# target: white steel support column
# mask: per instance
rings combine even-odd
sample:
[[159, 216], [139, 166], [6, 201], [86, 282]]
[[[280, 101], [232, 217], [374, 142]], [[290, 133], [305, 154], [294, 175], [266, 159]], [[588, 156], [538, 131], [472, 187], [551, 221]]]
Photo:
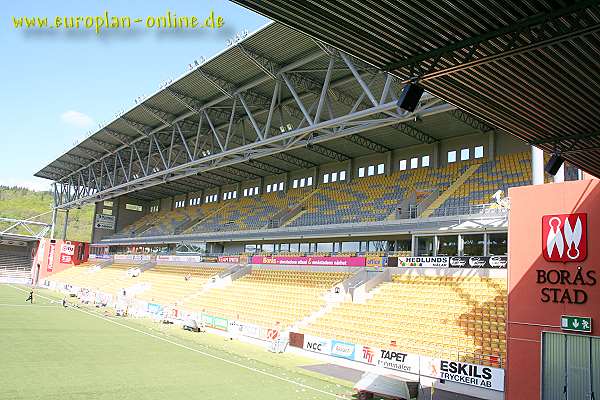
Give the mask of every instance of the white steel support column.
[[66, 209], [65, 212], [64, 222], [64, 226], [62, 234], [62, 240], [66, 240], [67, 235], [68, 223], [69, 213], [69, 209]]
[[532, 185], [539, 185], [544, 184], [544, 157], [543, 150], [533, 146], [531, 147], [532, 155], [531, 159], [532, 177]]
[[52, 212], [52, 219], [51, 226], [50, 239], [54, 239], [56, 222], [57, 214], [57, 208], [55, 207], [53, 207]]
[[564, 162], [559, 169], [554, 177], [554, 182], [557, 183], [564, 182], [565, 178], [564, 172]]

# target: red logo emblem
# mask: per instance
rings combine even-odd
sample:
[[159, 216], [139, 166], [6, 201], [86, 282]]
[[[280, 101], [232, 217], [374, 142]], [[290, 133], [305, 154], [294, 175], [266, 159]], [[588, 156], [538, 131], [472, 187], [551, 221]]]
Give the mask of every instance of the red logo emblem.
[[371, 348], [367, 346], [363, 346], [363, 359], [368, 363], [372, 363], [373, 361], [374, 352]]
[[546, 261], [565, 262], [574, 262], [583, 261], [587, 256], [587, 214], [583, 213], [570, 214], [548, 215], [542, 217], [542, 241], [543, 255]]

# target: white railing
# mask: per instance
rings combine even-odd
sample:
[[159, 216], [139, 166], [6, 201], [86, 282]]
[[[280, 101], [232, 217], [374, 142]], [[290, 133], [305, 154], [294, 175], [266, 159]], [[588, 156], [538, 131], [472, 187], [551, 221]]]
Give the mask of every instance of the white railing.
[[[440, 207], [435, 210], [432, 215], [434, 217], [440, 217], [464, 215], [481, 215], [500, 216], [504, 216], [508, 213], [508, 209], [496, 203], [487, 203], [485, 204], [471, 205], [447, 207]], [[416, 205], [411, 205], [410, 210], [410, 218], [419, 218], [419, 211]]]

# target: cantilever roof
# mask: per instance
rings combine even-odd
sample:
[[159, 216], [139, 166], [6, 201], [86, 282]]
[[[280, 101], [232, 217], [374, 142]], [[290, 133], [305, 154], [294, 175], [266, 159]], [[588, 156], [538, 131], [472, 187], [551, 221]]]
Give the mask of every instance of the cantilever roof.
[[[292, 93], [275, 73], [286, 73], [293, 82], [298, 97], [307, 104], [316, 105], [331, 59], [335, 60], [332, 67], [328, 100], [323, 112], [331, 117], [349, 115], [358, 100], [358, 111], [373, 106], [364, 94], [361, 86], [343, 61], [321, 42], [279, 23], [271, 23], [221, 52], [143, 100], [95, 132], [39, 171], [35, 175], [72, 186], [58, 194], [67, 198], [61, 202], [72, 204], [109, 198], [126, 192], [143, 199], [154, 199], [316, 166], [322, 164], [463, 135], [491, 129], [487, 124], [470, 118], [430, 95], [426, 95], [434, 107], [446, 107], [443, 113], [432, 113], [425, 118], [385, 125], [344, 138], [323, 139], [277, 153], [253, 153], [251, 159], [241, 157], [224, 167], [178, 177], [167, 173], [170, 168], [183, 168], [188, 154], [202, 137], [210, 136], [209, 124], [221, 129], [222, 141], [230, 125], [232, 132], [228, 148], [237, 148], [259, 140], [251, 120], [240, 105], [242, 93], [258, 125], [267, 126], [271, 98], [278, 84], [281, 88], [278, 100], [285, 114], [273, 115], [271, 129], [279, 130], [281, 121], [287, 126], [303, 126], [303, 113]], [[385, 92], [386, 76], [369, 64], [353, 58], [357, 74], [362, 76], [372, 92], [378, 95]], [[393, 100], [403, 84], [395, 79], [390, 81], [390, 95]], [[154, 168], [164, 168], [163, 176], [152, 177]], [[139, 178], [148, 178], [141, 185], [133, 182]], [[120, 191], [109, 192], [111, 186], [118, 186]], [[139, 163], [137, 171], [130, 170], [132, 164]], [[165, 154], [155, 153], [158, 144]], [[96, 192], [105, 197], [91, 197]]]
[[407, 1], [341, 0], [333, 2], [306, 0], [232, 0], [235, 2], [338, 48], [375, 66], [392, 72], [405, 81], [418, 80], [429, 92], [546, 151], [560, 151], [572, 164], [600, 177], [600, 36], [600, 8], [598, 0], [535, 0], [524, 2], [509, 2], [494, 0], [467, 1], [411, 0]]

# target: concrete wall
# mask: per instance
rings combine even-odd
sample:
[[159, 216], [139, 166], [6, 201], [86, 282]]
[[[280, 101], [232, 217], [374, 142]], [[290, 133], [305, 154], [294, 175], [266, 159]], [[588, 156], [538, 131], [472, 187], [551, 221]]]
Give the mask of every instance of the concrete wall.
[[[311, 187], [315, 187], [316, 180], [314, 178], [314, 168], [310, 168], [312, 169], [304, 169], [290, 172], [289, 175], [288, 185], [288, 189], [293, 190], [293, 183], [294, 179], [298, 179], [300, 181], [301, 178], [304, 178], [313, 177], [313, 183]], [[300, 188], [299, 183], [298, 184], [298, 188]]]
[[[135, 222], [144, 216], [149, 213], [151, 203], [156, 205], [156, 201], [150, 202], [131, 198], [127, 196], [121, 196], [121, 197], [109, 200], [113, 202], [113, 206], [111, 207], [104, 205], [104, 202], [99, 202], [95, 204], [94, 221], [95, 223], [96, 214], [101, 214], [104, 209], [111, 209], [116, 221], [114, 230], [102, 229], [96, 228], [94, 225], [92, 232], [92, 243], [97, 243], [102, 239], [111, 235], [121, 230], [127, 226]], [[170, 198], [160, 200], [160, 210], [167, 210], [171, 209], [172, 199]], [[131, 204], [140, 205], [144, 208], [141, 212], [126, 209], [126, 204]]]
[[173, 197], [173, 207], [175, 207], [175, 202], [182, 201], [184, 201], [184, 207], [188, 205], [186, 199], [187, 201], [187, 195], [185, 194], [181, 194], [183, 195], [178, 195]]
[[223, 243], [224, 247], [223, 252], [227, 254], [239, 254], [244, 253], [245, 249], [245, 244], [243, 243]]
[[115, 225], [115, 229], [110, 230], [108, 229], [104, 229], [96, 228], [95, 225], [96, 215], [102, 214], [104, 208], [112, 210], [112, 215], [116, 218], [115, 214], [117, 209], [116, 204], [116, 200], [112, 200], [114, 207], [108, 207], [104, 206], [103, 202], [97, 202], [95, 205], [93, 220], [92, 231], [92, 243], [96, 243], [105, 238], [112, 235], [116, 232], [116, 223]]
[[496, 133], [496, 154], [499, 155], [512, 153], [519, 152], [530, 152], [531, 148], [529, 145], [522, 141], [509, 134], [503, 133]]
[[[117, 208], [116, 214], [117, 218], [116, 223], [116, 230], [118, 231], [138, 220], [149, 212], [149, 203], [145, 201], [140, 200], [131, 198], [127, 196], [122, 196], [116, 199], [115, 204]], [[140, 212], [126, 209], [126, 204], [142, 205], [143, 211]], [[170, 205], [171, 199], [167, 199]], [[162, 206], [162, 199], [161, 204]]]
[[399, 169], [400, 160], [407, 160], [407, 168], [410, 168], [410, 162], [411, 158], [416, 157], [419, 159], [419, 168], [421, 165], [421, 158], [426, 155], [430, 155], [430, 166], [433, 166], [433, 159], [434, 149], [435, 145], [423, 144], [395, 150], [392, 153], [392, 171], [398, 171]]
[[[279, 184], [280, 182], [284, 182], [284, 190], [287, 190], [288, 185], [287, 180], [287, 175], [285, 174], [280, 174], [276, 175], [268, 176], [264, 178], [264, 182], [265, 188], [263, 188], [263, 192], [266, 192], [266, 185], [268, 184], [272, 184], [276, 183]], [[245, 187], [247, 186], [242, 186]]]
[[171, 197], [167, 197], [167, 198], [160, 199], [160, 203], [159, 210], [162, 211], [169, 211], [173, 209], [173, 200]]
[[[200, 203], [198, 204], [202, 204], [204, 201], [203, 191], [194, 191], [189, 193], [188, 194], [188, 199], [200, 198]], [[185, 205], [188, 206], [189, 204], [189, 203]]]

